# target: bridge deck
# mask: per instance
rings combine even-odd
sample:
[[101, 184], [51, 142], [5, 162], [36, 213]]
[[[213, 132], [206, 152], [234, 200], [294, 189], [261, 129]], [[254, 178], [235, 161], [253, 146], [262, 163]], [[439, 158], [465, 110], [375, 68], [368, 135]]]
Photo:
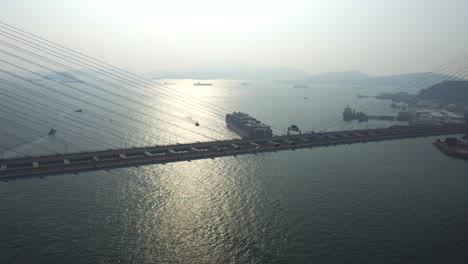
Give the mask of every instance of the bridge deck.
[[228, 156], [302, 148], [308, 148], [344, 144], [364, 143], [368, 142], [442, 135], [468, 133], [468, 126], [462, 125], [446, 126], [406, 127], [379, 129], [331, 132], [290, 136], [280, 136], [248, 140], [236, 139], [223, 141], [201, 142], [161, 146], [153, 146], [137, 148], [107, 150], [101, 151], [53, 155], [49, 156], [30, 157], [0, 160], [0, 179], [6, 180], [14, 178], [69, 173], [76, 173], [82, 171], [106, 169], [116, 167], [122, 167], [149, 164], [156, 164]]

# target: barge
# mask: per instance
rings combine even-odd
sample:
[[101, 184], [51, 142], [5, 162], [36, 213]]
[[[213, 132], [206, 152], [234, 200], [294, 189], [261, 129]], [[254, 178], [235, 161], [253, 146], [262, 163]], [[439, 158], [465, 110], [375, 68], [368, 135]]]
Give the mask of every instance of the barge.
[[435, 147], [437, 147], [440, 151], [449, 156], [468, 160], [468, 143], [465, 143], [455, 138], [448, 138], [443, 141], [439, 140], [439, 139], [435, 142], [433, 143]]

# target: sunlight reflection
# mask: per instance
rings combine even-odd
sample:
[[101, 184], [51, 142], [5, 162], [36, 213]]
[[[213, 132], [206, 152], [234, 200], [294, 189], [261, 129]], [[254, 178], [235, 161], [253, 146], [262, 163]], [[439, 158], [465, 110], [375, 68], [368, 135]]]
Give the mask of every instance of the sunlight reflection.
[[[147, 260], [153, 258], [156, 251], [168, 257], [180, 257], [182, 262], [185, 256], [197, 256], [198, 261], [204, 262], [209, 255], [212, 261], [214, 255], [219, 254], [218, 258], [222, 258], [226, 245], [236, 234], [238, 221], [246, 221], [249, 226], [254, 215], [247, 216], [238, 208], [243, 208], [245, 204], [255, 200], [256, 194], [245, 189], [246, 179], [231, 176], [238, 175], [240, 170], [249, 175], [255, 175], [259, 167], [250, 163], [246, 167], [245, 160], [237, 158], [225, 158], [213, 160], [205, 160], [144, 167], [138, 171], [139, 184], [145, 186], [143, 197], [138, 203], [144, 211], [144, 219], [136, 220], [134, 228], [138, 230], [139, 236], [138, 240], [145, 244], [140, 247], [146, 249]], [[250, 186], [260, 192], [262, 188], [255, 181]], [[160, 241], [165, 241], [165, 245], [157, 245], [151, 244], [156, 238]]]

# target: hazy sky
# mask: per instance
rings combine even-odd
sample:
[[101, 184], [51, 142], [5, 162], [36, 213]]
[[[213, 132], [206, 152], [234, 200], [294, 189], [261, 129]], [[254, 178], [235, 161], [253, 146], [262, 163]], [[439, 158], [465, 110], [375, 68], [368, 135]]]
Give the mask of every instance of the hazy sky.
[[124, 68], [139, 72], [158, 70], [178, 70], [209, 63], [227, 63], [244, 64], [261, 67], [288, 66], [302, 69], [311, 73], [330, 71], [358, 70], [375, 75], [385, 75], [430, 70], [451, 59], [468, 51], [468, 0], [322, 0], [304, 0], [274, 1], [238, 0], [234, 1], [210, 0], [185, 1], [179, 0], [162, 1], [138, 0], [0, 0], [0, 20], [59, 43]]

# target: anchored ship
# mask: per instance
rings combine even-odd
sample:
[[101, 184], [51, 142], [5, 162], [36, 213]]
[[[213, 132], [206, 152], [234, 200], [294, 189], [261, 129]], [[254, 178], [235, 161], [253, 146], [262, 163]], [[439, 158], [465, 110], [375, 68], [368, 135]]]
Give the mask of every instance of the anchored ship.
[[267, 125], [262, 123], [258, 120], [252, 117], [248, 114], [240, 112], [234, 112], [226, 115], [226, 123], [228, 128], [243, 138], [254, 138], [271, 137], [273, 136], [272, 129]]
[[354, 114], [353, 110], [349, 107], [349, 105], [344, 109], [343, 114], [343, 120], [346, 121], [350, 121], [354, 119], [355, 112]]
[[193, 84], [195, 86], [211, 86], [214, 84], [208, 83], [202, 83], [198, 82]]

